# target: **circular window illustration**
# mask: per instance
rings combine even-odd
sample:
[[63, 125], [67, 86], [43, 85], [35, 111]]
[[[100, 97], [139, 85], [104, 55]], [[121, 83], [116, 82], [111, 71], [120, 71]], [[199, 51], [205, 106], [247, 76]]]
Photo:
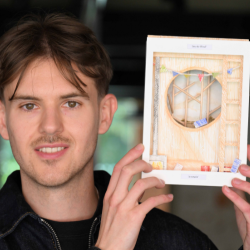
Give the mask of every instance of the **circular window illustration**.
[[201, 70], [192, 70], [184, 72], [182, 75], [178, 75], [170, 84], [167, 95], [167, 103], [168, 109], [172, 117], [176, 122], [185, 127], [192, 128], [196, 128], [205, 126], [215, 120], [219, 115], [221, 111], [222, 89], [221, 85], [216, 78], [213, 78], [212, 74]]

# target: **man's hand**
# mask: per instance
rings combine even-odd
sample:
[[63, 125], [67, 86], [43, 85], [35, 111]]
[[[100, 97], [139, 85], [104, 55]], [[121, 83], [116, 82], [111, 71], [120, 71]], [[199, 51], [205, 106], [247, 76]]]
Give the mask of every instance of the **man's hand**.
[[104, 198], [104, 202], [101, 225], [98, 239], [96, 245], [99, 248], [103, 250], [112, 250], [116, 249], [123, 250], [130, 250], [134, 249], [142, 223], [146, 215], [150, 210], [159, 205], [173, 200], [173, 195], [161, 195], [149, 198], [140, 205], [138, 202], [145, 190], [153, 187], [162, 188], [165, 186], [165, 182], [155, 177], [151, 177], [138, 180], [131, 189], [129, 192], [128, 189], [130, 183], [134, 175], [142, 171], [149, 172], [152, 170], [152, 166], [144, 161], [141, 160], [135, 161], [138, 157], [140, 157], [144, 149], [143, 145], [139, 144], [128, 152], [115, 166], [113, 172], [107, 191]]
[[[249, 250], [250, 248], [250, 204], [246, 201], [245, 192], [249, 194], [250, 194], [250, 183], [237, 179], [239, 178], [235, 178], [232, 180], [232, 184], [233, 188], [229, 189], [226, 185], [222, 189], [223, 193], [234, 203], [234, 206], [236, 215], [236, 219], [239, 231], [240, 234], [243, 241], [243, 246], [244, 250]], [[246, 165], [241, 165], [239, 168], [240, 173], [246, 177], [250, 177], [250, 167]], [[248, 145], [247, 156], [250, 161], [250, 145]]]

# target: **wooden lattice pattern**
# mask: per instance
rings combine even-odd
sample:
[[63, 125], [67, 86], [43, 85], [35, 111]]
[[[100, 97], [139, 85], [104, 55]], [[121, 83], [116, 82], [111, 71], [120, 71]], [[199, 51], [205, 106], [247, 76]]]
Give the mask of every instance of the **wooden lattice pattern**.
[[[194, 96], [189, 93], [188, 92], [189, 88], [193, 86], [198, 83], [198, 81], [192, 82], [194, 83], [189, 84], [189, 77], [187, 77], [186, 80], [186, 87], [183, 89], [176, 85], [174, 80], [172, 84], [172, 101], [169, 94], [168, 95], [168, 99], [170, 107], [171, 114], [174, 119], [179, 123], [186, 127], [187, 127], [187, 121], [188, 103], [193, 100], [199, 103], [200, 105], [200, 119], [202, 119], [203, 103], [204, 92], [207, 90], [207, 95], [206, 114], [206, 118], [208, 123], [210, 122], [209, 118], [211, 114], [212, 114], [216, 111], [221, 108], [221, 104], [217, 107], [210, 111], [209, 103], [210, 97], [210, 88], [212, 84], [216, 82], [216, 78], [211, 81], [211, 77], [209, 77], [209, 81], [207, 86], [205, 88], [204, 85], [204, 78], [202, 79], [201, 84], [201, 92], [196, 94], [195, 96]], [[174, 115], [174, 100], [176, 96], [180, 94], [180, 93], [184, 93], [186, 95], [185, 106], [185, 110], [184, 121], [177, 119]], [[175, 92], [175, 89], [180, 90], [177, 92]], [[191, 72], [185, 72], [188, 74]], [[200, 97], [200, 100], [196, 99]], [[204, 72], [201, 73], [204, 74]]]

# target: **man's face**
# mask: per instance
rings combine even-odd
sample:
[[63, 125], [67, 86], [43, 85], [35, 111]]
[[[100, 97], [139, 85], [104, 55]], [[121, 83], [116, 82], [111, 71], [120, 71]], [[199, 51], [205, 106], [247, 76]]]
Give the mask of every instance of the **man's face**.
[[37, 183], [47, 186], [57, 186], [66, 183], [87, 166], [91, 165], [96, 144], [99, 126], [99, 109], [98, 94], [95, 85], [94, 80], [86, 76], [79, 72], [77, 74], [87, 86], [82, 88], [86, 91], [86, 95], [83, 94], [65, 79], [60, 73], [52, 60], [38, 60], [34, 62], [29, 66], [24, 75], [12, 101], [8, 100], [13, 94], [16, 86], [17, 80], [6, 86], [4, 91], [5, 105], [5, 120], [7, 128], [7, 132], [11, 145], [14, 156], [20, 166], [21, 172]]

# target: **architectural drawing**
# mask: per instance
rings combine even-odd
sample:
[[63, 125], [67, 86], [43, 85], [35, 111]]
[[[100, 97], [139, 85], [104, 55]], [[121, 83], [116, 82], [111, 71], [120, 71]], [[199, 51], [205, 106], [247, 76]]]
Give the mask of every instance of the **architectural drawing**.
[[[147, 65], [146, 70], [151, 70], [151, 74], [146, 75], [146, 85], [145, 94], [150, 97], [151, 113], [144, 120], [145, 133], [150, 132], [150, 136], [146, 135], [146, 147], [149, 151], [144, 154], [144, 159], [148, 160], [156, 171], [176, 170], [182, 173], [193, 171], [207, 172], [231, 174], [231, 168], [235, 159], [246, 161], [246, 154], [242, 157], [242, 151], [247, 152], [242, 148], [244, 138], [247, 134], [246, 119], [242, 120], [242, 109], [246, 117], [248, 116], [248, 98], [242, 96], [243, 88], [248, 91], [249, 87], [244, 85], [249, 85], [248, 78], [243, 77], [243, 71], [249, 75], [248, 68], [245, 64], [247, 56], [242, 53], [236, 54], [234, 50], [229, 53], [218, 53], [216, 49], [213, 54], [213, 49], [222, 42], [236, 41], [232, 40], [207, 39], [201, 40], [186, 38], [167, 38], [150, 36], [151, 45], [157, 40], [166, 40], [166, 49], [161, 51], [155, 50], [147, 51]], [[174, 52], [168, 49], [173, 41], [168, 44], [171, 39], [188, 43], [186, 47], [178, 52]], [[192, 49], [193, 44], [198, 42], [205, 45], [200, 49]], [[149, 108], [148, 100], [145, 96], [145, 108]], [[237, 40], [237, 43], [248, 45], [246, 41]], [[152, 57], [149, 62], [148, 56]]]

